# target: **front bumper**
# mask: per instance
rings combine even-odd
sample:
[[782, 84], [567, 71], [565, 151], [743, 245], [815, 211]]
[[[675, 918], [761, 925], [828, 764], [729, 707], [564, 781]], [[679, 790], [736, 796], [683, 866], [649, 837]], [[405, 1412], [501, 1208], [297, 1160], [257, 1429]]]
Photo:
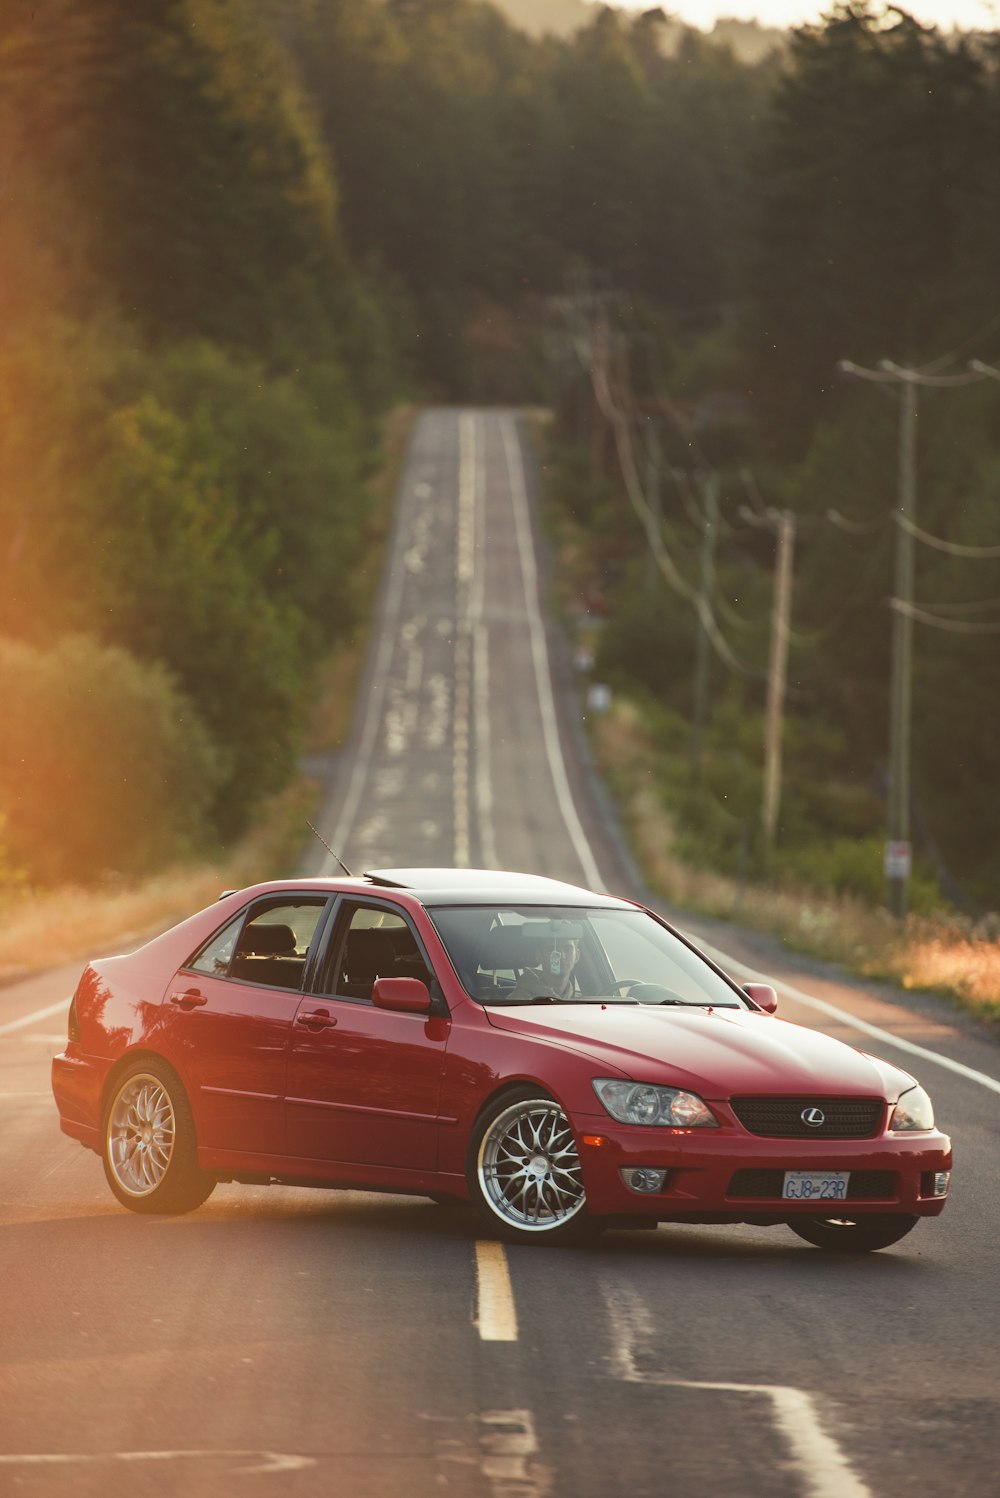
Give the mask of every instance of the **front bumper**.
[[[575, 1119], [588, 1207], [591, 1213], [668, 1221], [785, 1221], [794, 1216], [896, 1213], [935, 1217], [943, 1210], [947, 1197], [933, 1195], [933, 1176], [952, 1167], [951, 1141], [940, 1132], [883, 1134], [867, 1139], [795, 1139], [762, 1137], [731, 1126], [680, 1130], [618, 1125], [604, 1113]], [[846, 1198], [838, 1202], [794, 1201], [780, 1197], [785, 1170], [852, 1172]], [[640, 1194], [624, 1184], [622, 1168], [643, 1166], [667, 1171], [662, 1191]]]

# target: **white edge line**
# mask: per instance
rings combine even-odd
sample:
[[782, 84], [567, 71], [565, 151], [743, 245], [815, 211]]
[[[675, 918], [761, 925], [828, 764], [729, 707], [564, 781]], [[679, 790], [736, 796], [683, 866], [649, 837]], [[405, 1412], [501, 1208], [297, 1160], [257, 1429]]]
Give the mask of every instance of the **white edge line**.
[[476, 733], [476, 799], [482, 855], [485, 867], [499, 867], [493, 818], [494, 806], [492, 789], [489, 726], [489, 649], [487, 628], [480, 621], [474, 624], [473, 642], [474, 694], [473, 699]]
[[[655, 1382], [662, 1386], [770, 1397], [775, 1415], [775, 1423], [783, 1436], [812, 1498], [872, 1498], [871, 1489], [858, 1477], [838, 1444], [823, 1430], [814, 1395], [795, 1387], [655, 1378]], [[639, 1382], [651, 1381], [640, 1376]]]
[[475, 751], [475, 797], [480, 848], [484, 867], [499, 867], [493, 818], [494, 808], [492, 785], [489, 710], [489, 634], [484, 622], [485, 596], [485, 551], [479, 544], [479, 535], [483, 527], [483, 501], [485, 466], [479, 459], [477, 448], [473, 479], [473, 504], [472, 508], [473, 554], [481, 550], [483, 559], [475, 565], [470, 595], [470, 622], [472, 633], [472, 699]]
[[635, 1339], [652, 1333], [650, 1312], [632, 1288], [616, 1285], [602, 1288], [611, 1323], [615, 1376], [624, 1382], [666, 1388], [679, 1388], [765, 1397], [771, 1400], [776, 1422], [811, 1498], [873, 1498], [871, 1491], [858, 1477], [835, 1440], [823, 1430], [815, 1397], [804, 1390], [788, 1386], [682, 1379], [654, 1370], [646, 1371], [636, 1367]]
[[518, 1341], [518, 1331], [516, 1311], [505, 1250], [500, 1242], [489, 1240], [477, 1240], [475, 1246], [477, 1278], [476, 1323], [482, 1341]]
[[68, 996], [48, 1006], [23, 1017], [0, 1026], [0, 1036], [25, 1028], [41, 1020], [46, 1019], [57, 1013], [68, 1013], [71, 998]]
[[741, 973], [747, 981], [770, 983], [796, 1002], [834, 1019], [840, 1024], [857, 1030], [877, 1040], [949, 1070], [1000, 1095], [1000, 1081], [951, 1058], [871, 1024], [828, 1002], [808, 994], [794, 986], [759, 973], [732, 958], [720, 949], [706, 943], [696, 943], [710, 956], [728, 971]]
[[7, 1466], [98, 1464], [104, 1462], [158, 1462], [182, 1459], [249, 1459], [259, 1464], [236, 1469], [243, 1473], [266, 1473], [316, 1466], [316, 1459], [312, 1457], [265, 1451], [204, 1449], [200, 1450], [126, 1451], [99, 1453], [42, 1453], [0, 1454], [0, 1465]]
[[501, 423], [522, 573], [526, 610], [546, 752], [560, 810], [582, 868], [585, 883], [598, 890], [603, 883], [588, 841], [582, 827], [569, 784], [558, 731], [547, 646], [540, 615], [537, 571], [529, 521], [523, 473], [512, 420], [504, 416]]
[[[381, 719], [381, 708], [385, 695], [389, 664], [398, 633], [397, 628], [406, 576], [403, 560], [405, 553], [405, 528], [408, 518], [401, 502], [394, 529], [385, 617], [386, 626], [382, 632], [371, 675], [371, 690], [367, 699], [362, 732], [355, 755], [348, 787], [331, 841], [342, 857], [346, 849], [347, 839], [355, 817], [371, 758], [372, 747]], [[337, 872], [333, 857], [327, 854], [321, 867], [321, 875]]]

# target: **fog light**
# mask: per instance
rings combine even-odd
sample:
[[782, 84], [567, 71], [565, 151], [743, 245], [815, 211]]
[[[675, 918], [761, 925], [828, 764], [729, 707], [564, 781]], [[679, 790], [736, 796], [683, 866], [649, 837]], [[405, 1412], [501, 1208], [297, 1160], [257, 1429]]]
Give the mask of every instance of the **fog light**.
[[951, 1171], [944, 1170], [934, 1173], [932, 1181], [932, 1195], [935, 1197], [942, 1197], [946, 1195], [949, 1189], [950, 1177]]
[[621, 1173], [626, 1185], [634, 1191], [641, 1193], [654, 1193], [662, 1191], [667, 1174], [666, 1170], [643, 1167], [622, 1168]]

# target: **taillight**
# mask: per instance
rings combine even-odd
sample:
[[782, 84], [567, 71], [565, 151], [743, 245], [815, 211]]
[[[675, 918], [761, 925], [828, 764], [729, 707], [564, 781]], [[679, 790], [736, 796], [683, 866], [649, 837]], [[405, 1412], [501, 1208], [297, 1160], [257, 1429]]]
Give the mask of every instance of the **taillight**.
[[78, 1042], [80, 1038], [80, 1030], [77, 1010], [76, 995], [74, 994], [70, 1005], [68, 1017], [68, 1040], [71, 1042]]

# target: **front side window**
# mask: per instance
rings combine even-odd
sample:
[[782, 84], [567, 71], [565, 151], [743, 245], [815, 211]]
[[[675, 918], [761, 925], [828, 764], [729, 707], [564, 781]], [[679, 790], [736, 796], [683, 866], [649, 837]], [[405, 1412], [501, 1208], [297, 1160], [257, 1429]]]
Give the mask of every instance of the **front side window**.
[[699, 955], [644, 911], [493, 905], [434, 908], [429, 912], [467, 992], [482, 1003], [583, 1002], [743, 1006], [739, 993]]
[[410, 926], [403, 916], [384, 907], [353, 904], [346, 907], [337, 940], [332, 947], [333, 960], [323, 982], [323, 991], [342, 997], [371, 1002], [374, 982], [379, 977], [417, 977], [431, 988], [433, 977]]

